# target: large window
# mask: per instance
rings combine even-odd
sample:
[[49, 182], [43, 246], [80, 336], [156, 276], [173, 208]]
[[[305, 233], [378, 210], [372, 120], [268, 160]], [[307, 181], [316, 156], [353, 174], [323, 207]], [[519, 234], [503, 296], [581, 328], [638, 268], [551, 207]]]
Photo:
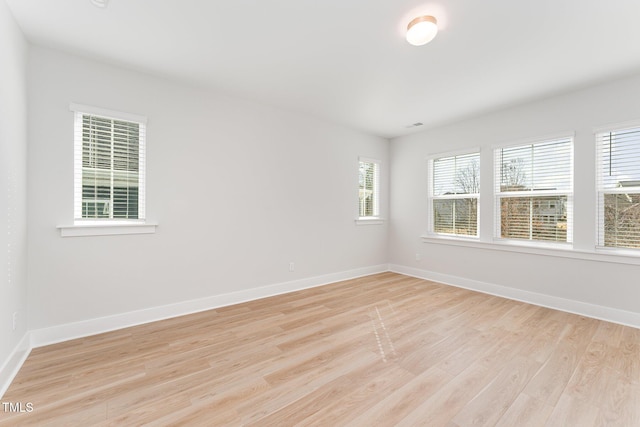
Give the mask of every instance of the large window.
[[74, 218], [76, 223], [95, 221], [137, 221], [145, 219], [145, 190], [144, 186], [145, 166], [145, 124], [144, 119], [121, 113], [98, 110], [92, 107], [72, 106], [75, 112], [75, 129]]
[[635, 248], [640, 248], [640, 126], [635, 128], [617, 129], [597, 134], [597, 186], [598, 208], [598, 245], [602, 247]]
[[359, 158], [359, 219], [378, 219], [380, 216], [380, 182], [380, 162], [376, 160], [364, 158]]
[[572, 138], [567, 137], [553, 140], [500, 148], [495, 150], [496, 216], [496, 234], [498, 238], [550, 242], [572, 242], [573, 190], [573, 147]]
[[429, 159], [430, 181], [429, 203], [430, 213], [430, 229], [432, 233], [456, 236], [478, 236], [478, 205], [480, 186], [480, 164], [479, 152], [475, 152], [458, 155], [447, 155]]

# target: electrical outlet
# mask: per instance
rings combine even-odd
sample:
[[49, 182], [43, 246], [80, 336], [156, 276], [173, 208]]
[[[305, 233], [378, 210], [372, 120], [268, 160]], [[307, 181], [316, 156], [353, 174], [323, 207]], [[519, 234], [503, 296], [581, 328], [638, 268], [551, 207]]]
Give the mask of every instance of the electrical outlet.
[[420, 253], [416, 253], [415, 255], [415, 259], [416, 261], [420, 261], [421, 259], [421, 255]]
[[294, 262], [290, 262], [289, 265], [289, 271], [292, 272], [295, 270], [295, 266]]
[[18, 316], [18, 312], [14, 312], [13, 314], [12, 321], [12, 328], [15, 332], [17, 326]]

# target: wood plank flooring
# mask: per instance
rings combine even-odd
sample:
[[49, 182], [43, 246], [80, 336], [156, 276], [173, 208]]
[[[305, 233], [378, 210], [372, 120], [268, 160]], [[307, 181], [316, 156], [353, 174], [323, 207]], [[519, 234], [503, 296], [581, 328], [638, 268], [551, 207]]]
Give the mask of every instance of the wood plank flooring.
[[32, 402], [31, 413], [4, 413], [0, 407], [0, 426], [32, 425], [75, 426], [167, 425], [246, 426], [467, 426], [640, 426], [640, 330], [395, 274], [384, 273], [34, 349], [1, 402]]

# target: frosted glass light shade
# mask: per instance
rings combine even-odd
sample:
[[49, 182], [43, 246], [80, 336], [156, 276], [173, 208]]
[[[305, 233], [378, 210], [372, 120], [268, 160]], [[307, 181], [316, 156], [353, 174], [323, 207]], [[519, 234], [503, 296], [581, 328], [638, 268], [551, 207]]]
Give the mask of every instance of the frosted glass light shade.
[[436, 35], [438, 30], [436, 17], [431, 16], [421, 16], [414, 19], [408, 24], [406, 36], [407, 41], [412, 45], [418, 46], [423, 45], [431, 41]]

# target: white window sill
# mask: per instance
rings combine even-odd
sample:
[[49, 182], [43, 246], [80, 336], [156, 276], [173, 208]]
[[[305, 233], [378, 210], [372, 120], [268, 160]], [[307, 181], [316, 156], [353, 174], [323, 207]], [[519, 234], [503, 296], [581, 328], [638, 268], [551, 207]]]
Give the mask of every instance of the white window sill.
[[362, 217], [364, 218], [359, 218], [355, 220], [356, 225], [377, 225], [384, 224], [385, 220], [382, 218], [377, 217], [373, 217], [367, 218], [369, 217]]
[[128, 223], [103, 224], [89, 224], [62, 226], [57, 227], [60, 231], [61, 237], [103, 236], [108, 235], [148, 234], [156, 233], [157, 224], [153, 223]]
[[606, 248], [596, 248], [592, 251], [577, 250], [572, 248], [572, 244], [551, 244], [552, 246], [535, 242], [522, 242], [510, 240], [496, 240], [492, 242], [484, 242], [465, 238], [439, 237], [428, 235], [424, 235], [420, 237], [424, 243], [432, 243], [483, 249], [532, 254], [544, 256], [559, 257], [613, 263], [640, 265], [640, 251], [636, 252], [632, 250]]

